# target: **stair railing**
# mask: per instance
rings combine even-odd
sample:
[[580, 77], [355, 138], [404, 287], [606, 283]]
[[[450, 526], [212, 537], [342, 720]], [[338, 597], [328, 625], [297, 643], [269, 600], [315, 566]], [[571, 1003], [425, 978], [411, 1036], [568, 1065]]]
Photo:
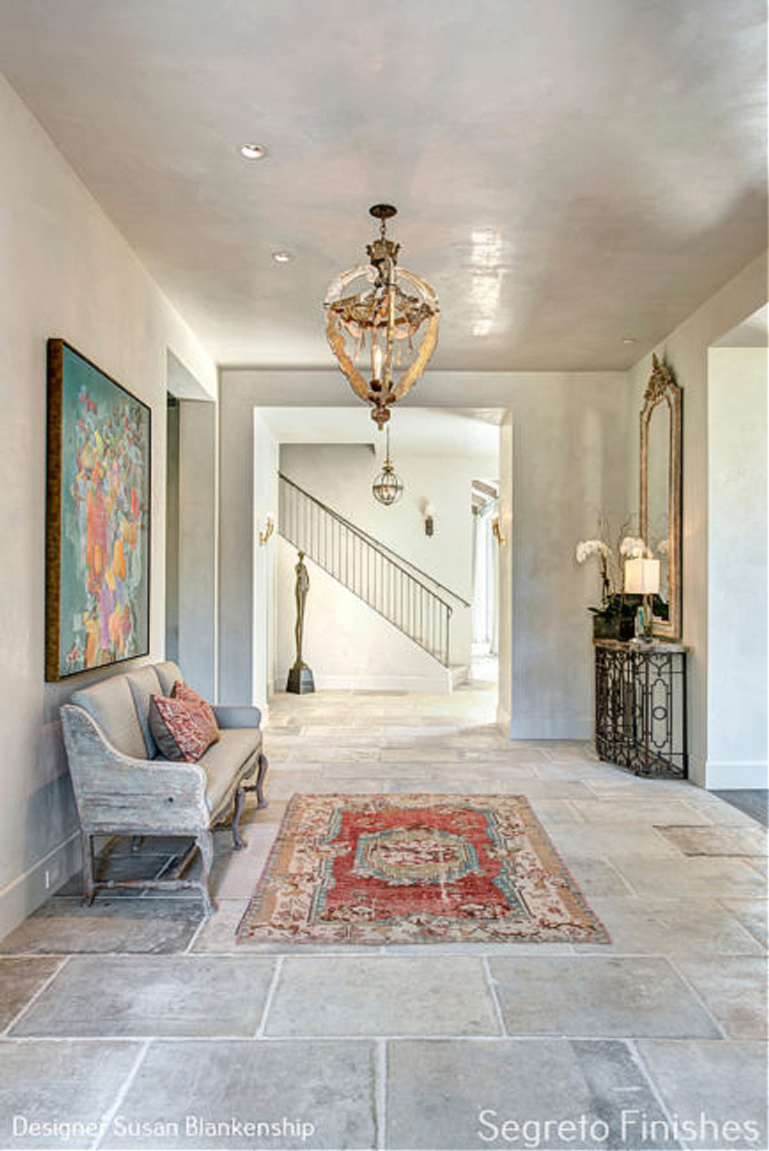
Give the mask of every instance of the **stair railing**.
[[450, 629], [453, 607], [448, 601], [448, 596], [467, 607], [471, 606], [466, 601], [326, 505], [280, 472], [280, 499], [279, 532], [289, 542], [444, 666], [448, 668], [450, 661]]

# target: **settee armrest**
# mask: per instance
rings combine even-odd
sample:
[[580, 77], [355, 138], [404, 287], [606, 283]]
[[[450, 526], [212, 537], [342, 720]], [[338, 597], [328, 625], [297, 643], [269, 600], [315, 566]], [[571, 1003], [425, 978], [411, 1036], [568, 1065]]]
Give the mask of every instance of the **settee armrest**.
[[101, 830], [118, 832], [122, 827], [136, 832], [156, 830], [167, 834], [188, 833], [209, 828], [210, 815], [206, 802], [207, 775], [198, 764], [132, 758], [118, 751], [105, 737], [95, 721], [85, 709], [68, 703], [60, 708], [65, 743], [76, 803], [83, 828], [95, 834]]
[[256, 707], [242, 705], [216, 705], [213, 709], [219, 727], [223, 729], [240, 728], [260, 728], [262, 711]]

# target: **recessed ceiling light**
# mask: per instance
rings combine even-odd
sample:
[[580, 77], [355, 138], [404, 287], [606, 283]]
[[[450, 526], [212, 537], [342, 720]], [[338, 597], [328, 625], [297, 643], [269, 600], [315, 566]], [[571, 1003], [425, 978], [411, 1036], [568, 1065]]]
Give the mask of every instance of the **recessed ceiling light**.
[[286, 264], [292, 261], [294, 257], [292, 253], [284, 250], [273, 252], [272, 257], [275, 262], [281, 264]]
[[245, 143], [239, 147], [240, 154], [245, 158], [253, 160], [264, 158], [267, 154], [267, 150], [264, 146], [254, 143]]
[[628, 336], [627, 336], [622, 339], [623, 344], [628, 345], [632, 345], [638, 343], [637, 338]]

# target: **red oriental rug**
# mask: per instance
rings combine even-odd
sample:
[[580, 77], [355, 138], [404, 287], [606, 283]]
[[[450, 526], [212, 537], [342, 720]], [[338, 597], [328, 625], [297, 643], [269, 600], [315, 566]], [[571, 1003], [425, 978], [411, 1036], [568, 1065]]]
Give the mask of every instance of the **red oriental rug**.
[[610, 942], [607, 932], [582, 895], [525, 797], [493, 795], [309, 795], [293, 796], [264, 871], [237, 932], [238, 942], [267, 942], [387, 944], [446, 942]]

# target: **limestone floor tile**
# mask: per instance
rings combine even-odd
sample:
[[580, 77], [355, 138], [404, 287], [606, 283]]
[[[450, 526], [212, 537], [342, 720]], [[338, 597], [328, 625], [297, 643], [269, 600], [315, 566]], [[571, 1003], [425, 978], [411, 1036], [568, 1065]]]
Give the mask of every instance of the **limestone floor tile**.
[[591, 824], [612, 825], [633, 823], [650, 827], [672, 824], [702, 824], [707, 828], [711, 826], [705, 816], [698, 813], [680, 799], [650, 799], [638, 797], [607, 797], [602, 799], [574, 800], [574, 807], [584, 821]]
[[52, 898], [0, 942], [0, 954], [39, 954], [120, 953], [174, 953], [184, 951], [198, 929], [202, 916], [200, 896], [190, 899], [158, 899], [115, 897], [99, 894], [91, 907], [84, 906], [78, 898]]
[[763, 953], [762, 947], [744, 926], [716, 899], [667, 898], [663, 896], [623, 897], [591, 897], [591, 906], [609, 931], [612, 944], [574, 944], [575, 952], [580, 953], [598, 951], [631, 954], [657, 954], [670, 956], [691, 955], [754, 955]]
[[749, 956], [718, 956], [705, 958], [697, 957], [685, 957], [677, 960], [677, 966], [703, 999], [713, 1015], [720, 1023], [728, 1036], [741, 1039], [761, 1039], [767, 1037], [767, 957]]
[[578, 780], [557, 780], [536, 778], [532, 779], [523, 779], [516, 781], [517, 791], [533, 800], [546, 799], [555, 799], [570, 800], [582, 798], [589, 798], [590, 794], [586, 785]]
[[645, 958], [584, 955], [492, 958], [489, 962], [506, 1030], [509, 1035], [562, 1035], [580, 1037], [631, 1037], [638, 1036], [719, 1038], [721, 1034], [697, 998], [666, 959], [658, 957]]
[[[191, 947], [191, 953], [220, 954], [230, 954], [236, 951], [236, 930], [247, 908], [248, 900], [240, 896], [232, 898], [221, 896], [217, 900], [215, 913], [203, 921]], [[253, 885], [255, 889], [259, 877], [255, 876]], [[249, 948], [249, 954], [253, 949]]]
[[70, 960], [13, 1028], [11, 1035], [47, 1037], [126, 1036], [251, 1036], [259, 1025], [274, 967], [272, 958], [259, 956], [186, 956], [77, 957]]
[[465, 762], [462, 751], [454, 747], [429, 747], [407, 748], [400, 747], [398, 748], [384, 748], [381, 753], [381, 760], [383, 764], [397, 764], [406, 762], [421, 763], [452, 763], [457, 764]]
[[617, 854], [615, 861], [618, 868], [638, 895], [653, 895], [663, 892], [692, 897], [762, 896], [766, 891], [766, 883], [761, 875], [739, 858], [690, 857], [679, 855], [677, 859], [633, 858]]
[[[161, 1141], [156, 1136], [139, 1134], [127, 1139], [114, 1123], [106, 1134], [101, 1147], [134, 1151], [185, 1148], [189, 1151], [216, 1148], [222, 1151], [270, 1149], [368, 1149], [376, 1146], [374, 1046], [365, 1042], [253, 1041], [153, 1042], [119, 1110], [122, 1126], [141, 1131], [132, 1125], [160, 1121], [177, 1125], [178, 1133], [170, 1128]], [[233, 1125], [247, 1123], [276, 1125], [249, 1132]], [[224, 1124], [220, 1134], [208, 1133], [203, 1124]]]
[[417, 772], [423, 776], [438, 779], [450, 779], [460, 781], [480, 776], [497, 778], [501, 781], [520, 779], [536, 780], [540, 778], [534, 766], [525, 764], [507, 764], [485, 759], [465, 760], [458, 762], [428, 762], [416, 764], [407, 760], [400, 763], [389, 763], [381, 766], [380, 774], [387, 777], [398, 775], [410, 776]]
[[239, 899], [244, 903], [252, 895], [267, 862], [270, 852], [278, 833], [278, 828], [274, 825], [270, 825], [268, 834], [257, 836], [251, 835], [246, 850], [234, 853], [223, 861], [220, 868], [212, 874], [212, 888], [217, 901], [224, 899]]
[[507, 796], [523, 794], [522, 779], [501, 780], [497, 777], [469, 776], [465, 779], [432, 777], [415, 779], [411, 778], [385, 780], [382, 789], [385, 793], [420, 793], [442, 795], [503, 795]]
[[376, 744], [367, 743], [360, 746], [345, 746], [334, 744], [326, 740], [311, 740], [304, 746], [294, 748], [289, 754], [287, 762], [291, 767], [298, 767], [302, 764], [315, 765], [322, 763], [347, 764], [353, 769], [357, 765], [368, 763], [380, 763], [382, 754]]
[[56, 971], [60, 965], [60, 960], [40, 958], [9, 958], [0, 958], [0, 1032], [4, 1031], [35, 994]]
[[690, 786], [685, 794], [678, 796], [689, 806], [707, 818], [711, 824], [727, 826], [733, 828], [741, 827], [748, 831], [757, 829], [756, 821], [749, 815], [728, 804], [717, 796], [700, 788]]
[[765, 897], [758, 899], [727, 899], [721, 900], [723, 905], [751, 934], [756, 940], [766, 948], [768, 943], [767, 924], [769, 906]]
[[414, 724], [410, 725], [385, 725], [382, 731], [384, 746], [397, 746], [401, 744], [410, 744], [421, 739], [433, 739], [444, 736], [453, 736], [459, 734], [461, 729], [456, 723], [452, 724], [427, 723], [423, 725]]
[[377, 794], [383, 791], [383, 782], [379, 775], [379, 769], [381, 765], [377, 765], [377, 774], [372, 777], [370, 773], [365, 773], [361, 775], [339, 776], [335, 774], [332, 767], [306, 788], [296, 789], [295, 793], [328, 794]]
[[[621, 1109], [630, 1101], [656, 1120], [663, 1116], [646, 1078], [625, 1042], [557, 1039], [483, 1041], [400, 1040], [388, 1043], [388, 1062], [385, 1148], [406, 1151], [523, 1147], [552, 1150], [569, 1147], [587, 1151], [638, 1151], [638, 1144], [622, 1137]], [[673, 1139], [645, 1142], [644, 1151], [681, 1146]], [[557, 1129], [558, 1122], [578, 1124]], [[511, 1124], [502, 1135], [502, 1124]]]
[[576, 810], [573, 802], [568, 800], [540, 798], [536, 800], [534, 807], [536, 815], [543, 824], [560, 823], [579, 825], [582, 821]]
[[[625, 824], [619, 826], [592, 824], [588, 827], [583, 824], [564, 825], [552, 831], [557, 846], [567, 857], [592, 857], [599, 856], [617, 860], [628, 856], [644, 862], [654, 859], [660, 861], [682, 861], [680, 851], [657, 833], [651, 825]], [[528, 786], [525, 793], [529, 794]]]
[[[767, 1125], [767, 1052], [765, 1044], [756, 1042], [722, 1042], [642, 1040], [637, 1045], [640, 1056], [670, 1113], [695, 1125], [696, 1137], [687, 1140], [687, 1146], [698, 1151], [728, 1148], [765, 1150], [769, 1144]], [[735, 1131], [730, 1129], [728, 1139], [723, 1136], [725, 1122], [739, 1123], [743, 1138], [734, 1138]], [[745, 1126], [749, 1123], [755, 1127], [751, 1133]]]
[[667, 821], [672, 826], [662, 826], [657, 829], [680, 849], [685, 856], [747, 856], [765, 857], [767, 853], [767, 836], [765, 831], [759, 827], [751, 828], [720, 825], [705, 827], [678, 825], [672, 819]]
[[589, 761], [581, 761], [576, 759], [557, 763], [548, 760], [537, 765], [537, 773], [541, 778], [562, 779], [581, 779], [587, 781], [613, 779], [617, 769], [597, 762]]
[[597, 857], [578, 857], [570, 861], [570, 871], [583, 893], [591, 898], [595, 896], [625, 896], [632, 895], [632, 890], [626, 881], [612, 864], [607, 860]]
[[297, 776], [293, 778], [277, 777], [272, 780], [266, 790], [267, 802], [280, 801], [287, 801], [295, 794], [314, 792], [321, 781], [316, 777], [310, 778]]
[[471, 943], [467, 942], [419, 944], [394, 944], [381, 946], [381, 953], [389, 955], [412, 955], [424, 957], [426, 952], [432, 957], [441, 955], [456, 956], [468, 956], [474, 959], [496, 955], [508, 956], [514, 950], [515, 955], [566, 955], [573, 954], [572, 944], [555, 942], [531, 943], [512, 941], [503, 943]]
[[648, 797], [666, 795], [677, 798], [686, 798], [689, 793], [697, 790], [692, 785], [679, 781], [640, 777], [623, 768], [615, 766], [611, 775], [590, 780], [590, 787], [599, 797], [614, 794], [631, 793]]
[[278, 1036], [297, 1035], [365, 1036], [400, 1035], [498, 1035], [501, 1031], [481, 960], [469, 957], [423, 957], [377, 955], [346, 958], [292, 957], [285, 959], [267, 1019], [265, 1034]]
[[[168, 861], [170, 855], [184, 852], [190, 840], [167, 841], [171, 850], [161, 853], [147, 851], [144, 845], [135, 852], [104, 852], [95, 858], [95, 870], [97, 879], [101, 881], [140, 880], [149, 880], [159, 877]], [[82, 897], [82, 872], [77, 872], [56, 894], [60, 896]], [[136, 897], [136, 890], [132, 893], [126, 888], [125, 895]], [[125, 892], [115, 891], [114, 896], [122, 896]]]
[[[4, 1148], [81, 1148], [93, 1146], [98, 1137], [100, 1120], [117, 1099], [119, 1092], [141, 1053], [142, 1044], [130, 1042], [24, 1042], [0, 1041], [0, 1145]], [[14, 1129], [14, 1117], [23, 1117], [27, 1124], [48, 1124], [48, 1133], [32, 1134], [29, 1125], [24, 1134], [24, 1122], [18, 1118]], [[91, 1124], [87, 1132], [68, 1131], [60, 1126], [58, 1132], [52, 1126], [60, 1124]]]

